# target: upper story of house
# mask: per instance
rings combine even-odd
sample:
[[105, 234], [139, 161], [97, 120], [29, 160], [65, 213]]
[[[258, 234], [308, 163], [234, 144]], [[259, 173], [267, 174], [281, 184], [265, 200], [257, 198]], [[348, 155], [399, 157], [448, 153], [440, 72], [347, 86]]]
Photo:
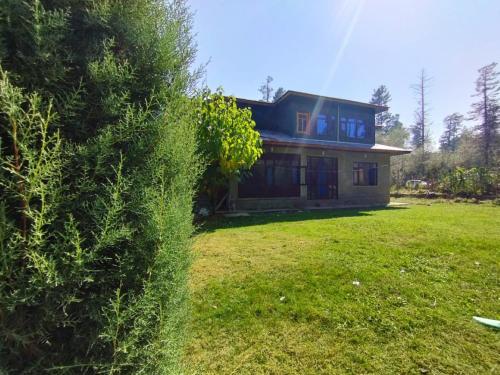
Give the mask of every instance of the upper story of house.
[[375, 144], [375, 114], [385, 111], [389, 108], [366, 103], [359, 102], [292, 91], [288, 91], [273, 103], [236, 98], [239, 107], [249, 107], [252, 111], [252, 116], [256, 124], [256, 129], [260, 131], [267, 131], [281, 133], [289, 137], [313, 140], [318, 140], [353, 143], [371, 145]]

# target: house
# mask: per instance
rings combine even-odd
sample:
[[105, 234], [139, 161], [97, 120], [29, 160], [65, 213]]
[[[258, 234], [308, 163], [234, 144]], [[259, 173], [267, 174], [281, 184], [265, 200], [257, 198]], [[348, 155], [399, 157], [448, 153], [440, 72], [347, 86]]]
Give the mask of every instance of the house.
[[389, 203], [390, 177], [390, 160], [391, 156], [409, 153], [409, 150], [375, 143], [375, 115], [388, 109], [376, 105], [294, 91], [288, 91], [274, 103], [237, 98], [237, 106], [251, 108], [252, 115], [263, 142], [264, 153], [249, 172], [238, 181], [234, 181], [230, 184], [229, 195], [229, 208], [237, 210], [360, 206], [383, 205]]

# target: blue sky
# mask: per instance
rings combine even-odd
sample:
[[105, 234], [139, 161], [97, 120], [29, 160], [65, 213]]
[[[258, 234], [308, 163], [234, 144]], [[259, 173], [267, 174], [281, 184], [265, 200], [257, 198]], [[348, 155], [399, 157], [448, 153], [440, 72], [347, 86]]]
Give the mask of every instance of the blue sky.
[[198, 46], [197, 65], [207, 63], [205, 82], [212, 89], [222, 86], [227, 94], [260, 100], [258, 89], [268, 74], [275, 78], [272, 86], [368, 102], [374, 88], [384, 83], [392, 94], [391, 111], [400, 114], [404, 125], [411, 125], [416, 104], [411, 87], [423, 67], [432, 79], [428, 100], [431, 104], [431, 134], [434, 140], [438, 139], [443, 129], [442, 121], [445, 116], [454, 112], [466, 113], [470, 108], [478, 68], [494, 61], [500, 63], [500, 1], [422, 0], [418, 1], [376, 0], [285, 1], [281, 0], [191, 0], [190, 5], [194, 13], [194, 29]]

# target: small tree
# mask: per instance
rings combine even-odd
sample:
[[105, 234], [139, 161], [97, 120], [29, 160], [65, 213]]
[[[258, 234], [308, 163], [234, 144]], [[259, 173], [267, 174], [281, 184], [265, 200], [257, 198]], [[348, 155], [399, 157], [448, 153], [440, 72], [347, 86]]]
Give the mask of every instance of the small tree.
[[440, 150], [448, 152], [453, 152], [457, 150], [458, 144], [460, 134], [459, 134], [462, 128], [463, 116], [458, 113], [453, 113], [453, 114], [446, 116], [444, 120], [445, 128], [444, 132], [440, 139]]
[[271, 97], [272, 93], [274, 90], [270, 85], [273, 80], [273, 77], [269, 76], [267, 76], [266, 80], [263, 85], [260, 86], [259, 91], [261, 92], [263, 101], [270, 102]]
[[214, 211], [221, 205], [216, 203], [222, 189], [227, 189], [230, 180], [238, 177], [241, 171], [250, 169], [262, 154], [262, 143], [259, 133], [254, 130], [255, 125], [249, 108], [238, 108], [235, 98], [224, 96], [222, 89], [218, 89], [214, 94], [207, 90], [203, 91], [199, 105], [199, 116], [198, 139], [200, 150], [207, 164], [207, 168], [202, 181], [201, 190], [207, 194], [211, 201]]

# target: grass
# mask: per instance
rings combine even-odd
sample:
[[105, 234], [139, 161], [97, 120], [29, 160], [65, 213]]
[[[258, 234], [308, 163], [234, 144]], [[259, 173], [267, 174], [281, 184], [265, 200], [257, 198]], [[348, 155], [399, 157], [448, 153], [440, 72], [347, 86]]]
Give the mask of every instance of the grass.
[[307, 212], [291, 214], [265, 214], [246, 217], [214, 220], [203, 227], [195, 242], [196, 259], [191, 271], [192, 308], [191, 337], [186, 349], [185, 361], [189, 374], [358, 374], [367, 373], [464, 374], [497, 373], [500, 369], [500, 333], [473, 322], [472, 315], [500, 318], [500, 289], [499, 276], [500, 254], [500, 207], [489, 204], [427, 203], [398, 208]]

